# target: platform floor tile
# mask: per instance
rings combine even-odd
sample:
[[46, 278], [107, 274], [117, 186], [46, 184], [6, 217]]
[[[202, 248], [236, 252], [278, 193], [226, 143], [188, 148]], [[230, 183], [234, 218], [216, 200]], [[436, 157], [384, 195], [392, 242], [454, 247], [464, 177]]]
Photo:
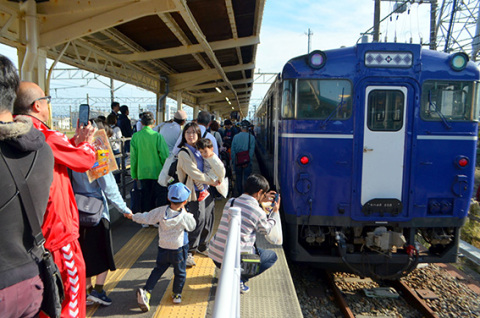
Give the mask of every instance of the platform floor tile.
[[173, 278], [169, 285], [154, 316], [158, 318], [205, 318], [212, 285], [212, 281], [216, 267], [211, 259], [205, 256], [197, 254], [195, 257], [195, 261], [197, 265], [187, 269], [187, 277], [182, 294], [182, 304], [174, 304], [171, 297], [172, 293]]

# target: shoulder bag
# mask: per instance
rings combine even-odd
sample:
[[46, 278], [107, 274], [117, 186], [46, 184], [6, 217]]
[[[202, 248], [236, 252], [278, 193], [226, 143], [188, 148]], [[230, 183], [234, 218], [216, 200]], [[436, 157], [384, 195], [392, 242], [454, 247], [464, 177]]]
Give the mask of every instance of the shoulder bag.
[[[36, 218], [36, 207], [33, 203], [28, 185], [20, 170], [15, 167], [15, 163], [11, 160], [1, 155], [13, 178], [17, 188], [20, 201], [24, 209], [34, 237], [34, 246], [30, 252], [32, 256], [36, 261], [39, 266], [40, 276], [43, 282], [44, 286], [43, 298], [41, 306], [41, 310], [46, 314], [52, 318], [56, 318], [61, 316], [62, 303], [64, 299], [64, 290], [60, 272], [57, 266], [54, 262], [53, 257], [49, 251], [44, 246], [45, 241], [39, 223]], [[32, 166], [33, 166], [36, 160], [37, 153], [36, 152]]]
[[79, 222], [81, 226], [92, 227], [98, 225], [102, 218], [103, 213], [104, 209], [104, 204], [103, 200], [95, 197], [87, 196], [79, 194], [75, 194], [75, 199], [77, 204], [79, 215]]
[[243, 151], [236, 153], [236, 166], [240, 167], [245, 168], [250, 164], [250, 157], [249, 153], [250, 145], [250, 133], [247, 134], [249, 134], [248, 139], [248, 149], [245, 151]]

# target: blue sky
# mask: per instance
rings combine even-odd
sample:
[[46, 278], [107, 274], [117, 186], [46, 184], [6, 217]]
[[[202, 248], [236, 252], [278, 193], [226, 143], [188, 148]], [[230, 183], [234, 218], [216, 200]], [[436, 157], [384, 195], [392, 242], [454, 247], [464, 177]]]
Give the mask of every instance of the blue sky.
[[[311, 50], [324, 50], [355, 45], [363, 33], [373, 26], [374, 8], [374, 1], [356, 0], [324, 0], [320, 1], [304, 0], [291, 1], [285, 0], [266, 1], [260, 36], [261, 42], [258, 46], [256, 60], [256, 72], [281, 72], [284, 64], [293, 57], [307, 53], [308, 43], [307, 32], [309, 28], [313, 34], [311, 38]], [[420, 38], [428, 40], [429, 32], [429, 4], [414, 4], [409, 6], [410, 10], [402, 14], [395, 14], [381, 25], [381, 37], [382, 41], [387, 37], [388, 41], [393, 41], [396, 35], [398, 42], [410, 41], [411, 36], [413, 43], [420, 43]], [[258, 104], [268, 89], [268, 85], [255, 84], [250, 104]], [[394, 2], [382, 2], [381, 11], [381, 19], [393, 11]]]
[[[281, 72], [284, 64], [293, 57], [307, 53], [308, 41], [307, 32], [309, 28], [313, 34], [311, 38], [311, 50], [324, 50], [346, 46], [353, 46], [365, 31], [373, 25], [374, 0], [357, 0], [266, 0], [260, 35], [261, 42], [258, 46], [257, 51], [255, 72], [276, 73]], [[387, 37], [388, 41], [393, 41], [396, 35], [398, 42], [410, 41], [411, 36], [413, 43], [419, 43], [422, 36], [427, 42], [429, 33], [429, 4], [414, 4], [409, 6], [410, 11], [402, 14], [395, 14], [381, 25], [381, 37], [382, 41]], [[89, 89], [79, 89], [74, 92], [63, 90], [57, 90], [58, 94], [73, 96], [77, 94], [84, 95], [88, 92], [90, 96], [109, 96], [109, 92], [103, 84], [91, 82]], [[155, 97], [153, 93], [126, 85], [115, 94], [119, 96], [127, 96], [131, 97], [144, 96]], [[251, 101], [251, 105], [260, 103], [269, 86], [264, 84], [254, 84]], [[0, 44], [0, 52], [17, 63], [16, 50]], [[394, 2], [382, 2], [381, 13], [381, 19], [393, 10]], [[119, 87], [122, 82], [118, 82], [114, 86]], [[69, 83], [62, 83], [66, 86], [73, 86]]]

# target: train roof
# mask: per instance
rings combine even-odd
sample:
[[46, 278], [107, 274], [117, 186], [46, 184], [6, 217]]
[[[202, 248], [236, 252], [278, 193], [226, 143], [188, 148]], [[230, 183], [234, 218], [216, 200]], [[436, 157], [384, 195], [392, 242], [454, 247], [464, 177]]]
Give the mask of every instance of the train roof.
[[[450, 63], [452, 57], [462, 53], [457, 53], [449, 54], [442, 52], [427, 49], [418, 44], [390, 43], [362, 43], [355, 46], [328, 50], [323, 51], [317, 50], [310, 53], [292, 58], [285, 65], [282, 72], [282, 79], [301, 78], [315, 78], [319, 76], [336, 78], [341, 77], [349, 78], [359, 71], [360, 68], [392, 69], [399, 73], [417, 72], [420, 70], [423, 72], [427, 71], [431, 73], [442, 71], [447, 71], [451, 73], [452, 77], [459, 77], [459, 75], [470, 78], [480, 78], [479, 68], [474, 62], [469, 61], [464, 69], [460, 72], [451, 68]], [[320, 59], [323, 59], [321, 67], [314, 67], [308, 63], [312, 54], [321, 55]]]

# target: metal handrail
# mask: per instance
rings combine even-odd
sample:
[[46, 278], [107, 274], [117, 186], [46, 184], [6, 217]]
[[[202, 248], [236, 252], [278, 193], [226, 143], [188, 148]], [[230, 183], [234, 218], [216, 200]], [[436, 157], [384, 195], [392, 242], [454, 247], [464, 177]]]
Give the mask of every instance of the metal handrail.
[[128, 156], [125, 150], [125, 141], [129, 141], [133, 138], [129, 137], [128, 138], [124, 137], [121, 137], [123, 138], [112, 139], [111, 142], [118, 141], [122, 142], [121, 143], [121, 153], [117, 155], [116, 154], [114, 158], [121, 157], [119, 170], [112, 173], [116, 174], [120, 174], [121, 175], [120, 180], [120, 184], [118, 185], [121, 192], [123, 198], [126, 198], [127, 192], [127, 186], [134, 182], [131, 180], [127, 182], [126, 180], [126, 176], [129, 170], [126, 165], [126, 159]]
[[216, 293], [213, 314], [213, 318], [236, 317], [240, 317], [240, 276], [241, 272], [240, 263], [240, 238], [241, 216], [241, 209], [237, 207], [230, 207], [228, 211], [230, 219], [225, 251], [222, 262], [221, 270]]

